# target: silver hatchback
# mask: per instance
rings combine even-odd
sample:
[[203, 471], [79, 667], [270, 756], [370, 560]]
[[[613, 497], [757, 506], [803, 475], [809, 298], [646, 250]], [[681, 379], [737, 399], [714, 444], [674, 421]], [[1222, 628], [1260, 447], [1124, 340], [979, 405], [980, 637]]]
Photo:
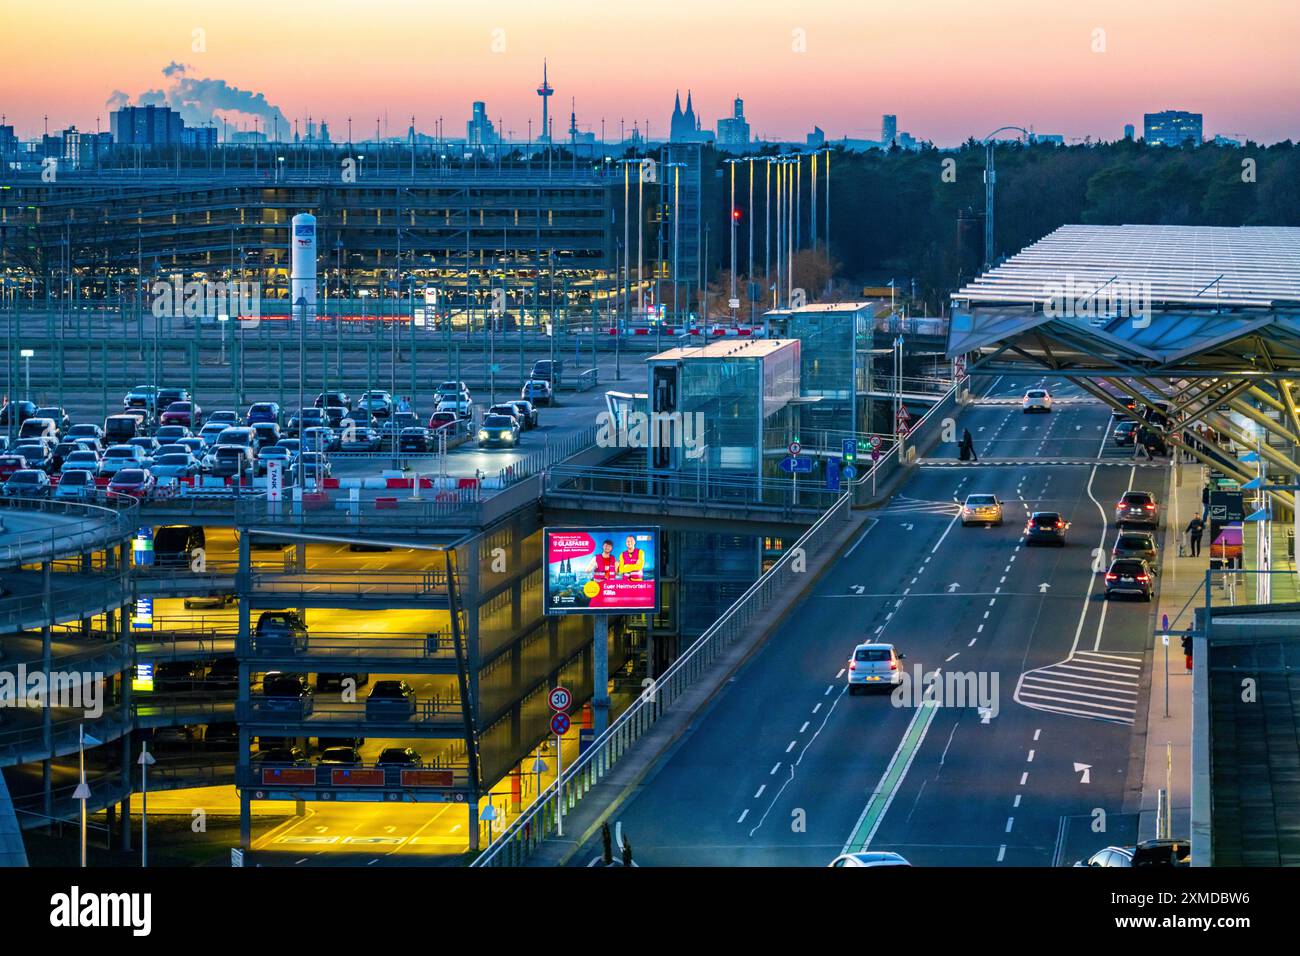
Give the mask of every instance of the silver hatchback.
[[903, 674], [901, 662], [906, 656], [899, 654], [894, 644], [865, 643], [856, 646], [848, 663], [847, 678], [849, 693], [856, 694], [861, 689], [875, 686], [886, 687], [896, 686], [902, 682]]

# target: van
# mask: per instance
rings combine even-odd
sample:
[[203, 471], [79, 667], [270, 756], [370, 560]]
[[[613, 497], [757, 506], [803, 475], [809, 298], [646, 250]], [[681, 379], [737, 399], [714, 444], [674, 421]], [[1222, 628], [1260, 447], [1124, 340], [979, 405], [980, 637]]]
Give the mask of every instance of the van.
[[39, 418], [33, 417], [26, 420], [22, 423], [18, 435], [18, 439], [37, 438], [49, 438], [57, 441], [57, 426], [54, 420], [49, 418]]
[[137, 415], [131, 414], [118, 414], [109, 416], [105, 419], [104, 428], [105, 441], [109, 444], [124, 444], [141, 433], [142, 427], [141, 419]]

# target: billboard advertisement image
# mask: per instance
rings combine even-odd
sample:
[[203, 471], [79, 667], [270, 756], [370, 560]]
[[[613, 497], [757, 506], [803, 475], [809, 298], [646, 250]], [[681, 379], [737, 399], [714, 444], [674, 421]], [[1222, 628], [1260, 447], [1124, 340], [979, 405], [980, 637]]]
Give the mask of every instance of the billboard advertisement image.
[[660, 529], [651, 527], [632, 528], [589, 528], [543, 529], [543, 545], [546, 563], [544, 589], [545, 612], [549, 614], [585, 613], [637, 613], [657, 611], [659, 606], [658, 579]]

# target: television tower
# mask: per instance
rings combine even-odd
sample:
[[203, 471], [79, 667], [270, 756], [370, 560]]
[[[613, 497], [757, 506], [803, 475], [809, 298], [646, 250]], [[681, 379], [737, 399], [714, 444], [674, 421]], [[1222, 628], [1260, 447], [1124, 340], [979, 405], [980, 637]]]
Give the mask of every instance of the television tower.
[[550, 130], [548, 116], [548, 101], [555, 91], [550, 86], [547, 79], [547, 66], [544, 58], [543, 84], [535, 90], [542, 101], [542, 131], [540, 140], [544, 142], [550, 142]]

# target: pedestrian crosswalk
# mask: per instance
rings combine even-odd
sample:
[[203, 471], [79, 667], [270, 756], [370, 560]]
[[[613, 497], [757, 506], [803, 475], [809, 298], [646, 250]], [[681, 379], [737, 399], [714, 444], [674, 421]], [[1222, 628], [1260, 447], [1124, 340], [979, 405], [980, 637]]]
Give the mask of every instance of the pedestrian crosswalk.
[[1066, 660], [1025, 672], [1020, 677], [1013, 698], [1017, 703], [1032, 709], [1116, 723], [1131, 724], [1135, 721], [1143, 657], [1141, 653], [1078, 651]]

